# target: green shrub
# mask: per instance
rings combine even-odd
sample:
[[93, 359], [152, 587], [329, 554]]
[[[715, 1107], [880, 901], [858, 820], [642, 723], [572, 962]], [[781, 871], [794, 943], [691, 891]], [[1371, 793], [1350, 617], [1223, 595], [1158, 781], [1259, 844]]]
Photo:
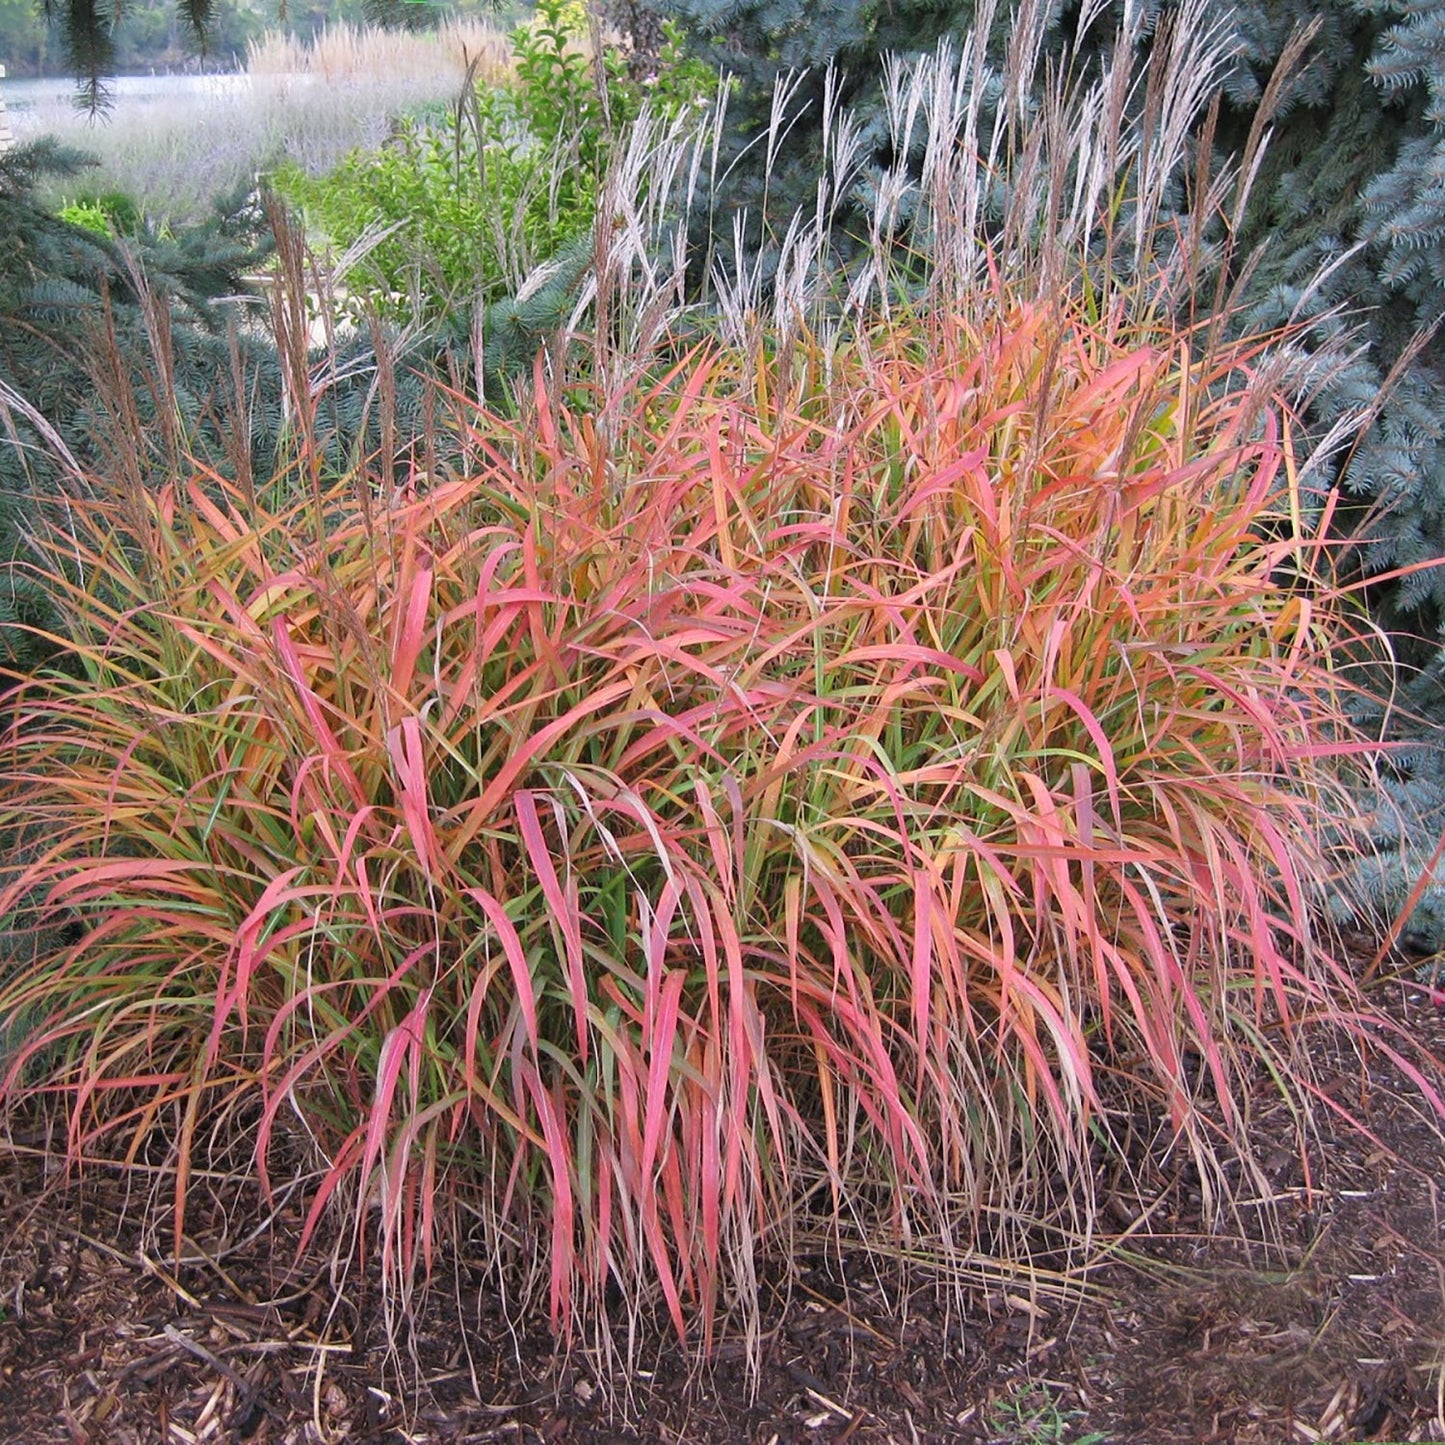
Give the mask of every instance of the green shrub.
[[60, 207], [57, 212], [59, 219], [98, 235], [109, 237], [114, 234], [110, 215], [104, 207], [95, 200], [78, 199]]
[[134, 198], [125, 192], [117, 190], [108, 190], [92, 196], [80, 197], [83, 202], [92, 203], [105, 213], [113, 234], [123, 237], [133, 237], [140, 233], [144, 225], [144, 217], [141, 208]]
[[132, 197], [120, 191], [109, 191], [102, 193], [83, 193], [56, 210], [60, 219], [102, 236], [126, 238], [140, 236], [144, 226], [144, 219], [140, 208]]
[[640, 113], [645, 98], [657, 114], [672, 115], [710, 100], [716, 82], [711, 72], [684, 57], [672, 31], [663, 78], [649, 88], [628, 80], [621, 56], [607, 51], [599, 68], [584, 52], [589, 33], [584, 8], [567, 0], [543, 0], [534, 21], [517, 29], [513, 43], [515, 82], [511, 86], [469, 85], [449, 117], [402, 120], [381, 151], [356, 151], [323, 178], [309, 178], [295, 164], [281, 167], [272, 183], [339, 252], [382, 234], [345, 280], [397, 316], [435, 316], [455, 305], [513, 296], [531, 272], [589, 234], [615, 137]]

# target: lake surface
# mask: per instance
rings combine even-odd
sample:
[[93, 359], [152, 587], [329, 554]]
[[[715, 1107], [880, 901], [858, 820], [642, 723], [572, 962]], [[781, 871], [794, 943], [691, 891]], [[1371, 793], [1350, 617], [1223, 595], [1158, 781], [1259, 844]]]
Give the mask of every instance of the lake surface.
[[[248, 75], [233, 72], [213, 75], [154, 75], [113, 77], [107, 84], [117, 110], [128, 100], [152, 101], [164, 98], [221, 96], [246, 91], [252, 82]], [[72, 101], [77, 92], [76, 82], [71, 77], [47, 77], [43, 78], [8, 78], [0, 82], [0, 95], [12, 117], [38, 106]]]

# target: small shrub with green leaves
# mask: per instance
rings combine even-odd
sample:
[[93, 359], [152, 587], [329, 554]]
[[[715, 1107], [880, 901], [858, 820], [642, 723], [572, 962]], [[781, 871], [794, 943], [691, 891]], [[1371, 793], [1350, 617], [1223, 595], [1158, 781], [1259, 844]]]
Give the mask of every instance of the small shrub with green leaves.
[[598, 62], [589, 57], [586, 10], [574, 0], [543, 0], [533, 21], [518, 27], [513, 37], [513, 84], [468, 85], [447, 121], [431, 117], [403, 119], [381, 151], [356, 151], [327, 175], [312, 179], [295, 166], [285, 166], [273, 176], [275, 186], [339, 252], [383, 232], [347, 280], [400, 316], [429, 315], [478, 300], [489, 302], [513, 295], [536, 267], [589, 236], [615, 138], [648, 103], [656, 114], [671, 116], [706, 105], [717, 84], [712, 71], [684, 57], [679, 37], [670, 30], [665, 65], [650, 86], [628, 79], [622, 56], [607, 50]]
[[141, 236], [145, 224], [141, 209], [131, 197], [120, 191], [107, 191], [102, 193], [82, 193], [58, 208], [56, 214], [62, 221], [79, 226], [96, 234], [113, 238]]
[[98, 202], [87, 200], [75, 200], [57, 209], [57, 215], [60, 220], [101, 236], [111, 237], [113, 233], [110, 215]]

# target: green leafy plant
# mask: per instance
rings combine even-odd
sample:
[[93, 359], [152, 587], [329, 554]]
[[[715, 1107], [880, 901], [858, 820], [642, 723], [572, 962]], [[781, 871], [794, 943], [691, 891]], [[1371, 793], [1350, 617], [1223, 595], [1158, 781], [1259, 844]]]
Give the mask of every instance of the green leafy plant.
[[107, 191], [100, 193], [82, 193], [57, 209], [57, 214], [60, 219], [103, 236], [128, 238], [141, 236], [144, 228], [144, 218], [140, 208], [130, 196], [120, 191]]
[[670, 31], [665, 69], [651, 87], [630, 80], [616, 51], [593, 58], [585, 9], [573, 0], [542, 0], [534, 20], [517, 28], [513, 38], [513, 83], [503, 85], [469, 81], [449, 116], [403, 119], [381, 151], [357, 150], [326, 176], [311, 178], [295, 165], [281, 166], [272, 179], [276, 187], [339, 252], [381, 235], [345, 279], [399, 316], [436, 315], [455, 306], [513, 296], [535, 269], [589, 236], [615, 139], [648, 103], [656, 114], [669, 117], [703, 106], [717, 86], [713, 73], [683, 55], [679, 35]]
[[1107, 1435], [1093, 1431], [1079, 1435], [1072, 1433], [1082, 1412], [1061, 1409], [1055, 1394], [1046, 1386], [1025, 1380], [993, 1404], [988, 1414], [986, 1425], [990, 1440], [999, 1445], [1079, 1445], [1106, 1445]]
[[99, 202], [81, 199], [71, 202], [59, 208], [57, 214], [60, 220], [105, 237], [111, 237], [113, 233], [110, 215]]
[[564, 155], [570, 153], [595, 180], [602, 162], [608, 124], [605, 76], [599, 77], [583, 48], [590, 40], [586, 8], [576, 0], [542, 0], [532, 21], [517, 27], [512, 44], [517, 83], [515, 91], [493, 90], [480, 98], [484, 108], [499, 103], [495, 117], [501, 121], [515, 117], [544, 149]]

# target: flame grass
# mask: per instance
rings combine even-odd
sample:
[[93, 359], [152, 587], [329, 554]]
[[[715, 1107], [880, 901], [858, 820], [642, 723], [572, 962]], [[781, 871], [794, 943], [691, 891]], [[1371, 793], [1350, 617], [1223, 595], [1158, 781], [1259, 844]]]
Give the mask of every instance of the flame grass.
[[756, 1309], [756, 1268], [818, 1204], [888, 1246], [910, 1239], [962, 1255], [1003, 1216], [1088, 1210], [1090, 1139], [1122, 1105], [1159, 1108], [1201, 1162], [1246, 1143], [1243, 1104], [1260, 1050], [1288, 1089], [1296, 1025], [1355, 1008], [1351, 980], [1316, 941], [1309, 904], [1348, 803], [1337, 769], [1355, 751], [1331, 657], [1343, 627], [1326, 600], [1280, 580], [1313, 544], [1288, 528], [1286, 437], [1241, 352], [1194, 357], [1187, 337], [1108, 326], [1067, 301], [1021, 301], [1002, 290], [968, 314], [892, 318], [831, 352], [826, 385], [803, 396], [773, 362], [709, 343], [621, 397], [551, 386], [541, 369], [519, 422], [463, 409], [474, 466], [457, 477], [412, 472], [390, 496], [363, 470], [311, 491], [307, 468], [252, 496], [206, 473], [78, 500], [41, 573], [67, 604], [77, 667], [23, 683], [13, 695], [0, 825], [34, 842], [0, 904], [42, 928], [75, 919], [80, 937], [5, 977], [0, 1017], [29, 1019], [4, 1086], [63, 1103], [76, 1156], [115, 1134], [131, 1149], [179, 1116], [176, 1234], [183, 1230], [186, 1152], [250, 1107], [261, 1182], [298, 1115], [320, 1170], [306, 1229], [335, 1210], [378, 1244], [386, 1276], [408, 1291], [461, 1208], [480, 1212], [500, 1268], [542, 1260], [556, 1326], [604, 1315], [608, 1288], [660, 1300], [678, 1333], [710, 1341], [719, 1312]]
[[[466, 461], [406, 465], [405, 441], [347, 475], [329, 476], [311, 439], [328, 368], [289, 351], [296, 463], [259, 489], [172, 466], [147, 490], [138, 464], [80, 486], [34, 567], [66, 611], [71, 661], [11, 693], [0, 832], [16, 844], [0, 910], [38, 941], [0, 976], [5, 1096], [63, 1113], [71, 1158], [157, 1146], [172, 1163], [177, 1239], [196, 1156], [243, 1137], [264, 1191], [284, 1169], [306, 1201], [306, 1235], [330, 1222], [406, 1301], [445, 1241], [466, 1237], [517, 1299], [539, 1286], [558, 1331], [598, 1330], [656, 1308], [702, 1349], [724, 1323], [760, 1350], [759, 1270], [815, 1231], [961, 1279], [979, 1253], [1089, 1243], [1097, 1163], [1148, 1117], [1195, 1165], [1208, 1208], [1228, 1209], [1258, 1087], [1284, 1091], [1306, 1130], [1316, 1094], [1302, 1041], [1322, 1021], [1371, 1040], [1376, 1025], [1314, 916], [1376, 745], [1350, 730], [1343, 662], [1358, 651], [1349, 600], [1334, 595], [1298, 459], [1280, 346], [1225, 343], [1223, 319], [1175, 327], [1208, 260], [1203, 225], [1176, 235], [1163, 199], [1219, 65], [1219, 38], [1192, 3], [1150, 57], [1147, 142], [1126, 125], [1137, 78], [1128, 36], [1109, 50], [1097, 82], [1034, 112], [1027, 12], [993, 119], [979, 100], [988, 30], [890, 75], [894, 155], [925, 157], [879, 178], [866, 256], [847, 274], [830, 265], [833, 210], [861, 177], [856, 127], [837, 121], [815, 212], [788, 231], [763, 296], [764, 258], [711, 256], [711, 313], [681, 308], [688, 253], [671, 202], [697, 197], [709, 147], [642, 124], [618, 150], [584, 294], [509, 419], [441, 394], [415, 456]], [[1196, 185], [1201, 217], [1244, 206], [1244, 174]]]

